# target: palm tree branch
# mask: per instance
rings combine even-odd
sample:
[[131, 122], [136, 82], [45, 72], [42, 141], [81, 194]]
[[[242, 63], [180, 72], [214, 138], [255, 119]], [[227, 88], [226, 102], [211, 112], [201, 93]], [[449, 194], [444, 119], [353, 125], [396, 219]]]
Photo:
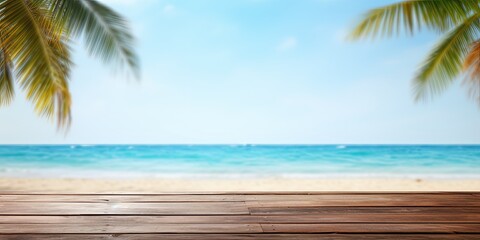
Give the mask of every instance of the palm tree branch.
[[0, 2], [1, 18], [4, 23], [2, 29], [5, 33], [6, 48], [13, 59], [16, 74], [21, 85], [27, 93], [27, 98], [34, 102], [35, 110], [40, 114], [49, 118], [56, 114], [57, 116], [57, 123], [60, 127], [69, 125], [70, 119], [70, 95], [67, 82], [68, 76], [65, 71], [62, 70], [60, 57], [55, 52], [53, 48], [59, 44], [51, 44], [60, 40], [61, 36], [53, 31], [52, 24], [47, 12], [43, 8], [43, 1], [25, 1], [4, 1]]
[[386, 36], [398, 35], [403, 32], [411, 34], [423, 27], [435, 30], [440, 32], [444, 32], [449, 30], [469, 17], [472, 13], [479, 10], [478, 0], [411, 0], [397, 3], [374, 9], [368, 12], [350, 34], [350, 39], [357, 39], [367, 37], [375, 38], [379, 35]]
[[429, 55], [423, 64], [414, 80], [414, 85], [416, 97], [417, 100], [423, 99], [428, 96], [437, 94], [443, 91], [462, 71], [464, 60], [470, 49], [470, 45], [478, 38], [480, 31], [480, 13], [476, 13], [458, 26], [450, 31], [434, 49]]
[[121, 66], [125, 64], [132, 70], [134, 74], [138, 77], [139, 73], [138, 59], [133, 47], [134, 43], [134, 39], [132, 35], [125, 19], [114, 11], [106, 6], [94, 0], [53, 0], [50, 9], [54, 17], [56, 22], [64, 26], [64, 28], [69, 29], [73, 35], [83, 35], [85, 38], [86, 46], [90, 54], [99, 57], [105, 62], [113, 62]]
[[[12, 71], [11, 67], [12, 65], [10, 60], [3, 48], [1, 42], [0, 43], [0, 106], [3, 105], [7, 105], [13, 100], [14, 96], [14, 87], [13, 82]], [[0, 35], [0, 39], [1, 41], [1, 37]]]

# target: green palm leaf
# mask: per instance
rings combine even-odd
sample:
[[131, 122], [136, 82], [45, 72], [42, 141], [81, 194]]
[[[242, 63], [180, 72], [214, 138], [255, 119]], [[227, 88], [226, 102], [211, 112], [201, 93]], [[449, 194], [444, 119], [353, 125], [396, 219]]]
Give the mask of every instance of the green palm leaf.
[[397, 35], [403, 32], [412, 34], [424, 27], [441, 32], [447, 31], [469, 17], [475, 9], [476, 12], [479, 9], [478, 0], [413, 0], [409, 1], [405, 1], [389, 5], [381, 8], [377, 8], [370, 11], [364, 16], [361, 22], [355, 27], [350, 36], [353, 39], [368, 37], [387, 36]]
[[[14, 90], [12, 74], [11, 67], [11, 63], [8, 57], [4, 51], [2, 47], [1, 46], [0, 48], [0, 106], [9, 104], [13, 99], [14, 97]], [[1, 43], [0, 41], [0, 47]]]
[[101, 4], [94, 0], [53, 0], [50, 8], [57, 24], [57, 28], [63, 28], [67, 29], [75, 36], [84, 35], [88, 51], [93, 55], [101, 58], [106, 62], [113, 62], [119, 66], [126, 66], [130, 68], [138, 78], [139, 72], [138, 59], [134, 51], [134, 39], [132, 35], [125, 19], [106, 6]]
[[[8, 105], [14, 98], [14, 89], [12, 71], [12, 63], [10, 58], [5, 48], [5, 44], [3, 36], [0, 31], [0, 106], [4, 105]], [[2, 24], [0, 22], [0, 30]]]
[[416, 100], [428, 99], [442, 92], [460, 75], [467, 72], [465, 82], [469, 89], [470, 95], [477, 99], [480, 106], [480, 69], [478, 65], [480, 61], [480, 46], [479, 42], [480, 32], [480, 0], [409, 0], [371, 10], [356, 27], [349, 37], [353, 39], [368, 37], [374, 38], [378, 36], [392, 36], [404, 32], [412, 34], [423, 28], [434, 30], [444, 35], [425, 60], [414, 79], [414, 91]]
[[20, 84], [27, 93], [27, 98], [34, 102], [36, 112], [41, 114], [50, 118], [57, 114], [57, 124], [60, 126], [68, 125], [70, 121], [70, 94], [68, 90], [68, 72], [64, 71], [64, 59], [58, 54], [54, 48], [59, 46], [58, 42], [61, 42], [62, 33], [55, 32], [48, 16], [48, 12], [44, 9], [41, 1], [7, 1], [0, 1], [0, 19], [2, 19], [2, 30], [5, 37], [5, 49], [12, 56], [17, 77]]
[[465, 58], [470, 51], [471, 44], [479, 37], [480, 29], [480, 14], [475, 14], [449, 32], [433, 50], [421, 68], [414, 81], [414, 85], [416, 93], [416, 99], [422, 99], [440, 93], [447, 88], [452, 81], [462, 72]]
[[17, 82], [26, 93], [28, 99], [33, 102], [36, 112], [49, 118], [56, 116], [56, 122], [59, 127], [68, 127], [71, 120], [71, 98], [68, 83], [72, 63], [71, 61], [69, 43], [72, 38], [79, 37], [84, 37], [87, 48], [90, 54], [99, 57], [106, 62], [115, 63], [117, 67], [127, 66], [138, 76], [138, 60], [133, 48], [134, 41], [126, 22], [121, 16], [109, 8], [94, 0], [0, 0], [0, 106], [10, 103], [14, 95], [14, 82]]

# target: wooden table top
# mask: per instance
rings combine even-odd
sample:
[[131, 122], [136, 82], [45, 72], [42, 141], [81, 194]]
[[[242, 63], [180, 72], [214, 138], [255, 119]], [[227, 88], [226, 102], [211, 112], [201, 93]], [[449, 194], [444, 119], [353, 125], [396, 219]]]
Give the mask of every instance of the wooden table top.
[[120, 194], [53, 194], [31, 193], [0, 193], [0, 239], [168, 239], [226, 239], [330, 239], [334, 240], [391, 239], [480, 239], [480, 192], [373, 193], [359, 192], [253, 192], [247, 193]]

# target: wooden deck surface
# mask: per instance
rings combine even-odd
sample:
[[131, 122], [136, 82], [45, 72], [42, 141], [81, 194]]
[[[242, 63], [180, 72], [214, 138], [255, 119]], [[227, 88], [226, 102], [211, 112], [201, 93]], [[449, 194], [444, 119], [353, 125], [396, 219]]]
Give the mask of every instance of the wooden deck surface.
[[289, 239], [375, 240], [380, 239], [480, 239], [480, 193], [445, 193], [440, 193], [222, 193], [200, 194], [36, 194], [6, 193], [0, 194], [0, 239], [51, 239], [55, 240], [100, 239], [212, 239]]

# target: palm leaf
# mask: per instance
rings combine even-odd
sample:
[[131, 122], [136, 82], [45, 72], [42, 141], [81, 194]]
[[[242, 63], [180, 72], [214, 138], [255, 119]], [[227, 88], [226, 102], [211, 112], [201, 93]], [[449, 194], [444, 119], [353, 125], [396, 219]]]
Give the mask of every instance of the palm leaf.
[[1, 41], [0, 43], [0, 106], [3, 105], [7, 105], [13, 100], [14, 96], [14, 90], [12, 74], [11, 68], [11, 64], [10, 60], [5, 52], [1, 46]]
[[444, 32], [459, 24], [469, 17], [473, 11], [479, 11], [478, 0], [412, 0], [410, 1], [405, 1], [374, 9], [368, 12], [350, 34], [350, 38], [355, 39], [369, 37], [374, 38], [378, 36], [387, 36], [398, 35], [403, 32], [412, 34], [424, 27], [435, 30], [440, 32]]
[[[8, 105], [14, 98], [14, 91], [12, 71], [12, 63], [10, 58], [5, 48], [5, 44], [3, 36], [0, 31], [0, 106], [4, 105]], [[0, 30], [2, 26], [0, 22]]]
[[75, 36], [83, 35], [85, 38], [86, 46], [90, 54], [101, 58], [106, 62], [112, 62], [121, 67], [127, 65], [138, 78], [139, 72], [138, 60], [133, 47], [134, 43], [134, 39], [132, 35], [125, 19], [114, 11], [106, 6], [94, 0], [51, 0], [50, 10], [53, 14], [56, 23], [60, 25], [56, 27], [67, 29], [69, 32]]
[[470, 51], [465, 60], [464, 65], [464, 69], [467, 73], [467, 74], [464, 80], [464, 85], [468, 86], [469, 94], [480, 106], [480, 41], [476, 41], [472, 46]]
[[57, 116], [57, 123], [59, 127], [66, 126], [70, 123], [70, 94], [68, 90], [68, 71], [65, 71], [65, 55], [58, 54], [66, 49], [58, 47], [63, 44], [62, 32], [55, 32], [47, 11], [43, 8], [44, 6], [42, 1], [0, 1], [0, 18], [3, 22], [2, 29], [4, 35], [6, 50], [10, 55], [13, 60], [16, 74], [19, 82], [22, 87], [27, 93], [27, 98], [33, 101], [36, 111], [40, 114], [49, 117]]
[[470, 50], [471, 44], [478, 38], [480, 31], [480, 13], [477, 13], [469, 18], [465, 21], [449, 32], [433, 50], [429, 55], [427, 59], [424, 63], [419, 72], [414, 80], [414, 86], [416, 94], [416, 99], [419, 100], [440, 93], [448, 87], [449, 85], [462, 71], [463, 64], [466, 56]]

